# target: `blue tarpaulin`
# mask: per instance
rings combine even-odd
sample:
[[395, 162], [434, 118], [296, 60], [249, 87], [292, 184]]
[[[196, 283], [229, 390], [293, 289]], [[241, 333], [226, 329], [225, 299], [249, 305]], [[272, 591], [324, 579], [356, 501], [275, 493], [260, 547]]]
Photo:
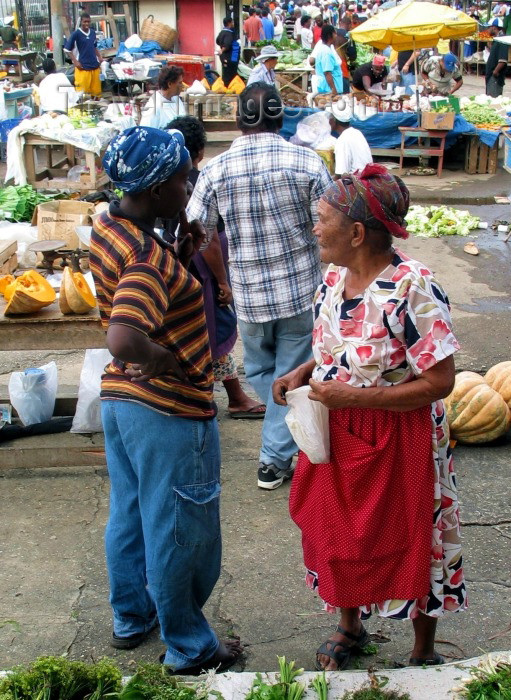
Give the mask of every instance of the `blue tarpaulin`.
[[[362, 132], [367, 140], [370, 147], [375, 148], [401, 148], [401, 134], [399, 130], [400, 126], [414, 127], [418, 126], [416, 113], [394, 112], [383, 112], [363, 120], [354, 117], [351, 121], [351, 125]], [[446, 147], [448, 148], [453, 145], [460, 135], [477, 135], [484, 144], [492, 147], [498, 139], [500, 131], [491, 131], [479, 129], [469, 123], [462, 115], [455, 115], [454, 127], [449, 133], [446, 140]], [[299, 108], [285, 107], [284, 112], [284, 121], [281, 135], [288, 139], [295, 133], [298, 122], [304, 118], [320, 110], [311, 108]], [[413, 144], [413, 138], [408, 142]]]

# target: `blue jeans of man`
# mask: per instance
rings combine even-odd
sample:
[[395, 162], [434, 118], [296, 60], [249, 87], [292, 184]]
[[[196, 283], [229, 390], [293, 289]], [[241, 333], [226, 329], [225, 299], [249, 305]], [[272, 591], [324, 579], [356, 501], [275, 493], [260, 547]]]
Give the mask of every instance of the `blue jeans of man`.
[[416, 77], [414, 73], [409, 71], [408, 73], [400, 73], [401, 78], [400, 83], [401, 87], [406, 87], [405, 95], [412, 95], [413, 91], [410, 86], [416, 84]]
[[274, 464], [280, 469], [288, 469], [297, 449], [285, 421], [287, 407], [275, 404], [272, 397], [272, 385], [275, 380], [312, 358], [312, 338], [313, 318], [312, 309], [297, 316], [260, 323], [251, 323], [238, 320], [243, 346], [245, 372], [247, 379], [266, 406], [266, 411], [262, 428], [262, 443], [259, 460], [263, 464]]
[[220, 448], [216, 419], [191, 420], [160, 413], [136, 402], [119, 400], [103, 400], [102, 408], [106, 455], [110, 482], [110, 512], [105, 535], [106, 555], [115, 634], [122, 637], [144, 632], [153, 626], [157, 615], [167, 650], [164, 662], [177, 670], [208, 660], [217, 650], [219, 642], [202, 611], [220, 575], [221, 543], [219, 505]]

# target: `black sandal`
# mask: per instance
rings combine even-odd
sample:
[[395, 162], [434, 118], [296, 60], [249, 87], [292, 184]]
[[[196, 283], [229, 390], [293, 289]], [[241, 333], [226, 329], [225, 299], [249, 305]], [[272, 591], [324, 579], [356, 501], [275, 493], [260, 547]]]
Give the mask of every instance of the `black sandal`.
[[426, 659], [422, 658], [414, 657], [409, 658], [409, 665], [418, 667], [425, 666], [430, 666], [441, 665], [445, 664], [445, 658], [436, 651], [434, 657]]
[[316, 656], [315, 669], [321, 672], [325, 670], [321, 665], [317, 657], [321, 654], [327, 656], [335, 661], [338, 667], [337, 670], [342, 670], [348, 665], [350, 658], [353, 653], [361, 650], [370, 643], [370, 636], [362, 625], [359, 635], [355, 635], [347, 631], [339, 625], [335, 631], [344, 636], [355, 643], [351, 645], [347, 645], [343, 642], [330, 639], [326, 640], [316, 651]]

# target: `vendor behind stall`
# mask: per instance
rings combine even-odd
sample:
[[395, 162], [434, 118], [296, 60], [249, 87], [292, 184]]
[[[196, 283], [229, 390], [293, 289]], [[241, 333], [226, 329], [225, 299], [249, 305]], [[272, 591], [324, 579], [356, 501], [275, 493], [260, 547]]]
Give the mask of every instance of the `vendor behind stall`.
[[277, 64], [280, 54], [274, 46], [263, 46], [260, 55], [254, 59], [258, 63], [257, 67], [253, 69], [248, 79], [247, 86], [255, 82], [263, 82], [269, 85], [275, 86], [275, 82], [276, 78], [274, 69]]
[[168, 65], [162, 68], [158, 77], [158, 91], [153, 94], [149, 100], [142, 114], [140, 125], [163, 129], [168, 123], [177, 117], [186, 115], [186, 109], [184, 104], [179, 95], [183, 89], [183, 82], [184, 70], [180, 66]]
[[67, 76], [63, 73], [57, 72], [56, 65], [53, 59], [47, 57], [43, 62], [42, 67], [46, 76], [39, 85], [40, 109], [41, 113], [50, 112], [58, 112], [63, 114], [67, 113], [68, 108], [72, 107], [79, 101], [79, 95], [72, 86]]
[[459, 67], [458, 61], [455, 55], [451, 53], [447, 53], [441, 56], [433, 56], [425, 60], [421, 67], [421, 72], [424, 82], [425, 92], [432, 95], [439, 95], [448, 96], [458, 90], [463, 85], [463, 79]]
[[91, 27], [91, 18], [88, 13], [83, 12], [80, 17], [80, 27], [72, 33], [66, 42], [64, 48], [65, 52], [70, 56], [72, 62], [75, 67], [75, 86], [76, 90], [98, 98], [101, 94], [100, 67], [102, 57], [96, 46], [96, 33]]
[[19, 35], [19, 32], [13, 27], [14, 21], [14, 16], [11, 15], [4, 18], [3, 22], [4, 26], [0, 27], [0, 37], [2, 41], [2, 45], [1, 46], [2, 50], [11, 49], [16, 50], [18, 47], [16, 42]]
[[380, 96], [387, 94], [383, 87], [383, 82], [388, 75], [388, 69], [385, 64], [386, 60], [385, 56], [381, 55], [375, 55], [372, 61], [361, 65], [353, 72], [353, 92], [363, 92], [370, 95]]

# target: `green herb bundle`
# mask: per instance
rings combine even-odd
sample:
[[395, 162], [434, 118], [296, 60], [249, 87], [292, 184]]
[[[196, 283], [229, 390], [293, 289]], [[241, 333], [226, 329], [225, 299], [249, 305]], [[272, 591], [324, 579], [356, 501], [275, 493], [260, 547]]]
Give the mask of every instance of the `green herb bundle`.
[[59, 199], [65, 198], [65, 195], [59, 193], [44, 195], [30, 185], [23, 186], [10, 186], [0, 189], [0, 220], [4, 219], [15, 222], [31, 221], [34, 210], [39, 203]]

